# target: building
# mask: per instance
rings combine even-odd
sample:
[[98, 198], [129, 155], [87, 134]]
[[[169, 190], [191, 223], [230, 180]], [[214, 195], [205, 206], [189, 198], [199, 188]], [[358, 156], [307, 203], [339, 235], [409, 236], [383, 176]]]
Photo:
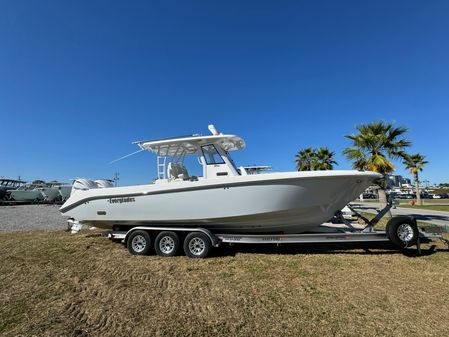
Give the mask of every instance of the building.
[[402, 177], [403, 176], [397, 175], [388, 175], [387, 178], [390, 185], [390, 188], [396, 190], [396, 189], [403, 190], [407, 190], [413, 188], [412, 184], [411, 179]]

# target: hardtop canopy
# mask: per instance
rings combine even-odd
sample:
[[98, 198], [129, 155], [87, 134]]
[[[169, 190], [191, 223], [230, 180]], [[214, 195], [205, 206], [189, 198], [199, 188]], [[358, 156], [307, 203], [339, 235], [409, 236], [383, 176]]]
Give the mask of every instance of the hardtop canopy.
[[159, 156], [176, 156], [190, 154], [195, 154], [198, 152], [198, 148], [204, 145], [213, 144], [217, 145], [226, 151], [234, 151], [243, 149], [245, 146], [244, 140], [238, 136], [234, 135], [228, 135], [219, 134], [215, 135], [203, 136], [198, 135], [186, 136], [175, 138], [147, 141], [138, 141], [133, 143], [136, 144], [143, 150], [154, 152]]

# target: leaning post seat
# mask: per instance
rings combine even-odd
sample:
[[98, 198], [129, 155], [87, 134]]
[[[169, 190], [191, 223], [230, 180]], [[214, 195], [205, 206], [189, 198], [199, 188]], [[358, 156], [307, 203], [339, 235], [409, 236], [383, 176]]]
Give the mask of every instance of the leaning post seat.
[[169, 179], [172, 180], [180, 179], [183, 180], [189, 180], [190, 177], [186, 168], [182, 163], [178, 163], [170, 162], [167, 167], [168, 175]]

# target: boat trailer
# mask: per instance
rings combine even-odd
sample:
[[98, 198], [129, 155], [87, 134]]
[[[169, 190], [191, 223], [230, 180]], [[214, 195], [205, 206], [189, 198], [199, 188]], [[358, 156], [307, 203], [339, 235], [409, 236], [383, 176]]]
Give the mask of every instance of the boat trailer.
[[189, 226], [185, 227], [178, 227], [159, 225], [143, 225], [124, 230], [118, 226], [107, 235], [112, 241], [120, 241], [126, 245], [130, 253], [134, 255], [148, 255], [153, 245], [157, 254], [161, 256], [172, 256], [177, 254], [182, 246], [186, 255], [193, 258], [203, 258], [208, 255], [212, 247], [217, 247], [223, 243], [236, 244], [274, 244], [278, 245], [292, 243], [343, 243], [356, 242], [361, 243], [390, 242], [400, 249], [416, 246], [419, 255], [421, 255], [421, 243], [427, 243], [434, 239], [442, 240], [449, 248], [449, 241], [443, 237], [443, 233], [449, 233], [449, 226], [438, 226], [434, 225], [418, 227], [416, 219], [410, 216], [400, 216], [392, 217], [388, 222], [385, 230], [374, 230], [375, 226], [390, 210], [396, 204], [393, 198], [389, 198], [387, 204], [374, 218], [370, 220], [360, 214], [351, 207], [349, 208], [366, 224], [360, 227], [344, 218], [340, 212], [333, 218], [331, 223], [322, 224], [316, 231], [297, 234], [219, 234], [205, 228]]

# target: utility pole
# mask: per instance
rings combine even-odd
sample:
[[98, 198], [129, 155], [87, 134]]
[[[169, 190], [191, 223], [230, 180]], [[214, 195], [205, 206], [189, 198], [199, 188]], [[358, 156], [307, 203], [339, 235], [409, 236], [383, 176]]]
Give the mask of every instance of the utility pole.
[[117, 173], [114, 173], [114, 177], [113, 179], [115, 188], [116, 187], [118, 186], [118, 182], [120, 178], [119, 177], [119, 172], [115, 172]]

